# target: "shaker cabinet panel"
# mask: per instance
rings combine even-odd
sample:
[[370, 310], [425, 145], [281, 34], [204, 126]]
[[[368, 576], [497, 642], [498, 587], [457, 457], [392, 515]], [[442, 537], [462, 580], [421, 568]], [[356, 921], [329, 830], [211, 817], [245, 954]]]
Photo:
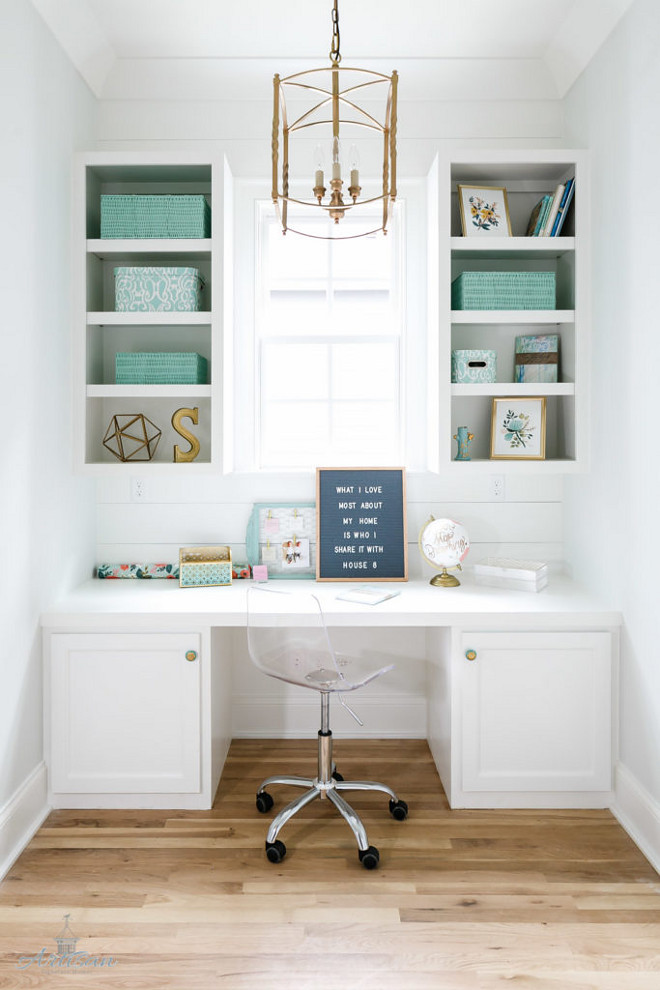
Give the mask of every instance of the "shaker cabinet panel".
[[607, 632], [463, 633], [459, 662], [462, 791], [608, 791], [611, 786], [611, 652], [611, 637]]
[[187, 793], [200, 791], [200, 634], [92, 634], [64, 633], [51, 635], [50, 668], [50, 762], [51, 790], [64, 793]]

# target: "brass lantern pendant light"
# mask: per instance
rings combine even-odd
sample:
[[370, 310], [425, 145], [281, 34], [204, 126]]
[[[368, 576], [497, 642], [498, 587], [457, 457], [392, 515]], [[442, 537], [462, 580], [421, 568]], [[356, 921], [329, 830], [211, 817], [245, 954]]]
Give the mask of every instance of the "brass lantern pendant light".
[[[332, 43], [329, 66], [300, 72], [284, 77], [274, 75], [274, 106], [272, 136], [272, 197], [284, 230], [327, 239], [343, 239], [363, 236], [381, 231], [386, 232], [396, 194], [397, 71], [388, 76], [375, 71], [341, 66], [338, 0], [334, 0], [332, 12]], [[375, 171], [383, 177], [363, 199], [360, 181], [360, 145], [379, 165]], [[290, 226], [290, 220], [302, 215], [317, 216], [322, 210], [333, 222], [329, 235], [319, 235]], [[341, 220], [364, 206], [364, 224], [351, 224], [343, 231]], [[292, 194], [292, 186], [302, 174], [301, 189], [306, 185], [314, 197], [307, 200]], [[329, 191], [326, 186], [324, 147], [330, 158]], [[373, 145], [377, 144], [377, 160], [373, 158]], [[348, 147], [350, 151], [343, 161], [343, 149]], [[316, 147], [311, 155], [311, 137]]]

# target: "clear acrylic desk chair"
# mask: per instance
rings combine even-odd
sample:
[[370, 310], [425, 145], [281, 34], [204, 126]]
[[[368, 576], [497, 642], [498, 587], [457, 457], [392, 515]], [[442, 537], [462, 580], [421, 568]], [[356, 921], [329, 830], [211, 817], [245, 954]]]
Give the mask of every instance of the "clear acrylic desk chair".
[[331, 800], [353, 832], [357, 841], [360, 861], [367, 870], [377, 868], [379, 860], [379, 851], [369, 844], [365, 828], [358, 815], [340, 794], [345, 791], [381, 791], [390, 797], [389, 809], [395, 820], [404, 821], [409, 808], [388, 785], [371, 781], [346, 781], [336, 770], [332, 754], [332, 734], [329, 723], [330, 694], [337, 694], [339, 701], [359, 724], [363, 724], [346, 702], [343, 695], [358, 689], [392, 669], [392, 664], [376, 669], [357, 658], [337, 655], [334, 651], [318, 598], [312, 593], [280, 591], [267, 587], [256, 586], [249, 589], [247, 595], [247, 633], [249, 654], [256, 667], [269, 676], [319, 692], [321, 700], [321, 725], [318, 735], [318, 771], [315, 779], [288, 775], [274, 775], [263, 781], [257, 792], [256, 805], [261, 814], [270, 811], [274, 803], [266, 788], [279, 784], [304, 788], [304, 793], [281, 810], [271, 822], [265, 845], [267, 857], [272, 863], [280, 863], [286, 854], [286, 847], [277, 835], [292, 816], [316, 798]]

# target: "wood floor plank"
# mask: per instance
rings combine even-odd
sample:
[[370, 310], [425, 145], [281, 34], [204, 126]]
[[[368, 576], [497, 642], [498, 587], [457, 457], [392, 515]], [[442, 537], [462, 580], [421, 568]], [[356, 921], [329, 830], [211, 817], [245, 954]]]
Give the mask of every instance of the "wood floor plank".
[[[138, 988], [142, 990], [291, 990], [377, 990], [591, 990], [660, 990], [660, 879], [608, 810], [450, 810], [426, 743], [420, 740], [338, 740], [335, 753], [339, 770], [348, 778], [384, 780], [410, 803], [410, 817], [402, 823], [391, 820], [384, 795], [359, 792], [347, 795], [381, 853], [380, 869], [369, 873], [359, 865], [354, 837], [330, 802], [313, 802], [281, 832], [289, 852], [281, 865], [269, 864], [263, 852], [269, 817], [255, 811], [254, 792], [264, 778], [279, 771], [315, 775], [316, 743], [296, 740], [234, 740], [213, 809], [204, 811], [59, 810], [52, 812], [0, 887], [0, 988]], [[117, 961], [114, 967], [82, 972], [24, 962], [26, 957], [54, 953], [63, 915], [67, 913], [81, 952]], [[297, 792], [273, 787], [276, 811]]]

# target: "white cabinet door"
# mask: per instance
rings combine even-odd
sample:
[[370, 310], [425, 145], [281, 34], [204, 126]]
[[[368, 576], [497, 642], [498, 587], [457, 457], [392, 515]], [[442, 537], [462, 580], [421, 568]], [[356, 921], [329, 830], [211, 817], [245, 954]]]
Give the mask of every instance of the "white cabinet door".
[[462, 791], [608, 791], [611, 786], [611, 639], [607, 632], [533, 633], [463, 633], [462, 655], [458, 657], [460, 686]]
[[200, 788], [200, 634], [66, 634], [52, 634], [50, 657], [50, 774], [53, 793], [140, 793], [197, 792]]

